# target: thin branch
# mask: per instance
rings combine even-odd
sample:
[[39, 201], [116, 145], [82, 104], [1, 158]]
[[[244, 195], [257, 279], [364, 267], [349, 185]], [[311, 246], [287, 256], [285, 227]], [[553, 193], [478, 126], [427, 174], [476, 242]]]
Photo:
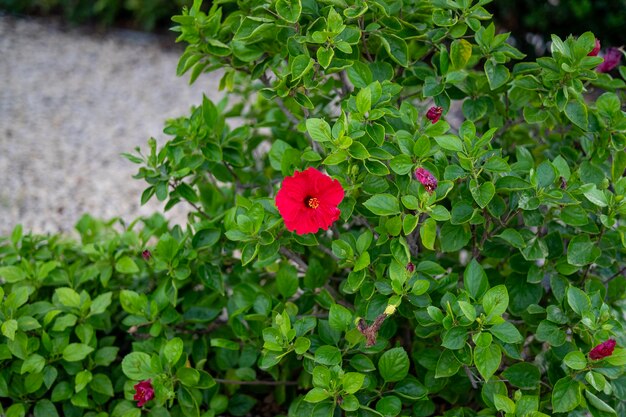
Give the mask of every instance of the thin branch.
[[619, 276], [625, 271], [626, 271], [626, 267], [624, 267], [620, 269], [620, 270], [610, 277], [605, 281], [604, 280], [604, 284], [607, 284], [614, 279]]
[[281, 247], [279, 251], [283, 255], [300, 267], [303, 271], [307, 270], [308, 266], [299, 256], [290, 250], [284, 247]]
[[345, 70], [344, 70], [339, 73], [340, 80], [342, 84], [341, 87], [343, 97], [344, 97], [348, 96], [351, 92], [352, 91], [350, 83]]
[[[274, 100], [278, 106], [293, 125], [298, 125], [300, 121], [285, 105], [281, 97], [277, 96]], [[269, 79], [264, 72], [259, 78], [264, 85], [269, 88], [271, 87], [271, 83]]]
[[478, 384], [473, 374], [467, 365], [464, 365], [464, 369], [467, 376], [474, 390], [475, 389], [479, 389]]
[[[211, 220], [211, 217], [205, 212], [196, 204], [189, 200], [183, 198], [186, 202], [194, 208], [198, 213], [199, 214], [209, 220]], [[169, 185], [174, 188], [174, 191], [176, 189], [178, 185], [174, 182], [171, 182]]]
[[223, 384], [240, 385], [252, 385], [275, 386], [280, 386], [287, 385], [294, 386], [299, 384], [295, 381], [266, 381], [262, 380], [252, 381], [244, 381], [224, 379], [214, 378], [215, 382]]

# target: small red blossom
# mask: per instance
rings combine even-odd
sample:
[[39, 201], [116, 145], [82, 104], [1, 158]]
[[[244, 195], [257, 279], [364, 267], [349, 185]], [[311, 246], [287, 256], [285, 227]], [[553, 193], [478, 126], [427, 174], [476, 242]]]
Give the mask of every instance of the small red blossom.
[[407, 272], [412, 273], [415, 271], [415, 265], [411, 262], [409, 262], [406, 266], [406, 268]]
[[434, 175], [429, 171], [422, 167], [419, 167], [415, 172], [415, 178], [423, 185], [427, 192], [432, 194], [436, 189], [438, 185], [438, 182]]
[[603, 56], [604, 61], [597, 66], [596, 71], [603, 73], [609, 72], [618, 66], [621, 60], [622, 53], [619, 49], [615, 48], [608, 48], [605, 52]]
[[601, 44], [599, 40], [596, 37], [595, 41], [595, 45], [591, 52], [589, 54], [588, 52], [588, 56], [597, 56], [601, 48]]
[[142, 252], [142, 256], [145, 261], [149, 261], [151, 259], [152, 255], [150, 251], [149, 250], [145, 250], [143, 251]]
[[428, 110], [426, 115], [427, 119], [431, 121], [433, 124], [437, 122], [441, 117], [443, 113], [443, 108], [438, 106], [433, 106]]
[[136, 392], [133, 398], [136, 401], [138, 401], [137, 406], [141, 407], [147, 402], [154, 398], [154, 390], [150, 380], [144, 380], [133, 386]]
[[333, 179], [314, 168], [310, 167], [301, 172], [296, 171], [293, 176], [284, 178], [281, 188], [276, 195], [276, 207], [283, 218], [287, 229], [301, 235], [309, 233], [315, 233], [320, 229], [327, 230], [339, 217], [341, 212], [337, 207], [343, 199], [344, 191], [339, 181]]
[[593, 360], [598, 360], [612, 355], [617, 342], [613, 339], [609, 339], [593, 348], [589, 353], [589, 357]]

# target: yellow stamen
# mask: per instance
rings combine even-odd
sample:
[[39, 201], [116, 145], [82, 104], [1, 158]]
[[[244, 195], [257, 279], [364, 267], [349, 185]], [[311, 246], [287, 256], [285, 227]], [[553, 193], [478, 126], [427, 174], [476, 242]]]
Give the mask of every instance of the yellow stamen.
[[307, 204], [309, 207], [315, 209], [319, 207], [319, 203], [320, 204], [318, 199], [314, 197], [312, 197], [308, 199]]

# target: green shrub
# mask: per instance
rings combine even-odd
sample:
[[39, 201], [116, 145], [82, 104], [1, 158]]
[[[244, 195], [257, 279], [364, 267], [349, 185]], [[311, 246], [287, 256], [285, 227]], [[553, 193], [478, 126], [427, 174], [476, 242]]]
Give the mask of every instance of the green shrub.
[[74, 24], [96, 23], [106, 26], [115, 24], [134, 27], [149, 31], [166, 26], [172, 14], [177, 13], [183, 5], [191, 5], [191, 0], [0, 0], [0, 9], [15, 14], [61, 15], [65, 20]]
[[[177, 71], [196, 80], [202, 73], [223, 69], [221, 84], [230, 94], [218, 104], [206, 98], [187, 116], [167, 122], [165, 132], [173, 138], [160, 146], [151, 138], [148, 151], [125, 155], [140, 166], [137, 176], [148, 184], [140, 200], [165, 200], [167, 209], [184, 202], [192, 208], [187, 226], [170, 230], [157, 218], [147, 222], [145, 231], [116, 234], [102, 225], [105, 236], [82, 227], [84, 246], [65, 246], [58, 256], [49, 274], [67, 274], [66, 292], [86, 312], [82, 299], [112, 290], [112, 305], [101, 315], [74, 314], [97, 333], [85, 343], [95, 350], [105, 340], [121, 349], [108, 371], [93, 367], [93, 351], [84, 360], [85, 369], [108, 376], [114, 393], [104, 401], [93, 388], [73, 387], [71, 415], [152, 416], [329, 416], [624, 415], [626, 411], [626, 338], [624, 334], [626, 228], [621, 217], [626, 211], [626, 116], [621, 109], [626, 83], [594, 70], [603, 58], [588, 56], [596, 42], [589, 31], [564, 40], [553, 36], [552, 55], [532, 62], [506, 42], [508, 34], [496, 34], [483, 0], [365, 1], [323, 3], [310, 0], [278, 0], [272, 3], [249, 1], [215, 3], [207, 13], [200, 11], [200, 0], [174, 19], [180, 40], [188, 44]], [[43, 333], [57, 322], [34, 315], [42, 330], [21, 328], [17, 316], [5, 308], [3, 321], [17, 319], [18, 328], [5, 343], [31, 339], [21, 357], [5, 349], [2, 374], [13, 406], [30, 410], [36, 400], [49, 397], [58, 408], [68, 401], [53, 397], [58, 381], [29, 394], [16, 391], [23, 364], [32, 355], [51, 358]], [[41, 257], [9, 242], [0, 253], [7, 295], [23, 287], [38, 288], [32, 265]], [[27, 309], [42, 299], [68, 314], [53, 287], [31, 297]], [[75, 381], [78, 367], [60, 357], [59, 381]], [[81, 343], [78, 327], [61, 331], [62, 343]], [[136, 394], [155, 394], [140, 409], [130, 402]], [[55, 239], [40, 244], [45, 252], [59, 253]], [[101, 279], [103, 267], [112, 272], [107, 289]], [[89, 279], [71, 280], [85, 270], [94, 270]], [[45, 378], [33, 369], [25, 379]], [[149, 246], [148, 262], [138, 257]], [[97, 326], [108, 319], [112, 328]]]

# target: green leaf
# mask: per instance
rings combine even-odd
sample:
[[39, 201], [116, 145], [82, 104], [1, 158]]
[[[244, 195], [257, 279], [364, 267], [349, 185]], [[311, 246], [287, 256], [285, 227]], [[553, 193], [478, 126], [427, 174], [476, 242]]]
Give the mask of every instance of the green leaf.
[[557, 381], [552, 392], [552, 404], [553, 412], [558, 413], [565, 413], [574, 410], [580, 403], [582, 398], [581, 394], [580, 383], [568, 376]]
[[131, 274], [138, 273], [139, 269], [134, 260], [127, 256], [125, 256], [116, 261], [115, 266], [115, 270], [123, 274]]
[[[218, 229], [212, 228], [208, 228], [206, 229], [202, 229], [197, 231], [193, 237], [192, 242], [192, 246], [197, 249], [208, 248], [214, 246], [218, 242], [222, 232]], [[276, 169], [280, 171], [280, 167]]]
[[509, 302], [509, 298], [507, 289], [505, 285], [499, 285], [488, 290], [485, 294], [482, 300], [482, 304], [486, 314], [487, 314], [488, 318], [493, 317], [498, 317], [502, 315], [506, 310], [508, 306]]
[[440, 378], [453, 376], [460, 370], [461, 364], [456, 357], [453, 351], [445, 349], [441, 354], [438, 360], [436, 367], [435, 374], [435, 378]]
[[474, 361], [475, 365], [485, 381], [488, 381], [497, 370], [499, 368], [502, 354], [500, 348], [497, 344], [492, 344], [487, 347], [476, 346], [474, 350]]
[[112, 292], [107, 292], [102, 294], [101, 294], [95, 298], [92, 302], [90, 306], [90, 316], [101, 314], [105, 312], [110, 305], [112, 301]]
[[484, 66], [484, 70], [487, 77], [490, 88], [494, 90], [504, 85], [508, 80], [510, 76], [509, 70], [505, 66], [501, 64], [497, 64], [492, 60], [490, 59], [485, 62]]
[[561, 211], [560, 219], [566, 224], [573, 226], [583, 226], [587, 225], [589, 221], [589, 217], [587, 212], [580, 206], [565, 206]]
[[107, 375], [103, 374], [95, 374], [93, 378], [89, 384], [90, 388], [95, 392], [106, 395], [110, 397], [114, 397], [114, 390], [111, 381]]
[[463, 69], [468, 62], [471, 57], [472, 53], [472, 46], [469, 42], [464, 39], [456, 39], [451, 43], [450, 50], [450, 58], [453, 66], [455, 70]]
[[476, 308], [471, 304], [465, 301], [459, 300], [458, 303], [461, 310], [466, 318], [472, 322], [474, 322], [477, 316]]
[[342, 386], [344, 391], [350, 394], [353, 394], [360, 390], [362, 386], [365, 379], [365, 375], [360, 373], [354, 372], [346, 372], [341, 379]]
[[179, 381], [184, 385], [190, 387], [195, 387], [198, 382], [199, 382], [200, 378], [200, 373], [196, 369], [182, 366], [176, 372], [176, 376]]
[[419, 230], [420, 235], [422, 243], [424, 247], [430, 250], [434, 250], [434, 246], [436, 238], [437, 232], [437, 225], [435, 220], [431, 218], [427, 218], [422, 225]]
[[81, 391], [91, 382], [93, 377], [91, 372], [88, 370], [83, 370], [79, 372], [78, 372], [75, 377], [75, 392], [78, 392], [77, 393]]
[[566, 341], [566, 335], [564, 331], [560, 329], [557, 325], [547, 320], [542, 320], [537, 328], [536, 335], [537, 340], [543, 342], [547, 342], [553, 346], [559, 346], [563, 345]]
[[52, 402], [46, 399], [39, 399], [36, 403], [34, 410], [34, 417], [59, 417], [58, 411]]
[[15, 334], [18, 328], [18, 324], [17, 320], [13, 319], [9, 319], [2, 323], [1, 330], [3, 335], [7, 337], [8, 339], [13, 340], [14, 340], [15, 336]]
[[87, 357], [91, 352], [95, 349], [85, 344], [77, 343], [71, 343], [64, 348], [63, 353], [63, 359], [69, 362], [75, 362], [80, 361]]
[[349, 79], [355, 88], [363, 88], [367, 86], [372, 83], [373, 79], [371, 71], [367, 65], [359, 61], [354, 61], [351, 67], [347, 68], [347, 74]]
[[316, 56], [319, 64], [325, 69], [329, 66], [334, 56], [334, 51], [332, 48], [320, 47], [317, 49]]
[[468, 336], [467, 328], [458, 326], [457, 327], [453, 327], [447, 331], [442, 335], [442, 346], [448, 349], [457, 350], [461, 349], [465, 346]]
[[308, 132], [312, 139], [318, 142], [324, 142], [331, 141], [332, 137], [330, 125], [324, 120], [320, 119], [313, 118], [306, 120], [306, 127]]
[[29, 373], [40, 373], [43, 369], [46, 364], [46, 360], [41, 355], [37, 354], [31, 354], [22, 364], [20, 374]]
[[541, 373], [537, 366], [527, 362], [519, 362], [521, 363], [516, 363], [510, 366], [502, 373], [503, 377], [507, 379], [509, 383], [519, 388], [526, 389], [534, 389], [538, 387], [540, 383]]
[[589, 235], [585, 234], [579, 234], [570, 240], [567, 251], [567, 261], [570, 265], [583, 266], [590, 264], [596, 260], [601, 254], [595, 243], [591, 241]]
[[183, 343], [182, 339], [178, 337], [174, 337], [168, 341], [163, 348], [163, 355], [167, 362], [171, 365], [175, 364], [179, 359], [183, 352]]
[[408, 356], [405, 350], [401, 347], [393, 348], [383, 353], [380, 358], [378, 364], [378, 369], [385, 382], [395, 382], [404, 379], [408, 373], [410, 364]]
[[284, 298], [288, 298], [295, 294], [298, 288], [298, 282], [297, 271], [295, 267], [289, 264], [283, 264], [276, 275], [276, 283], [278, 291]]
[[330, 395], [326, 389], [320, 388], [312, 388], [306, 395], [304, 399], [305, 401], [313, 403], [317, 403], [326, 399], [331, 396]]
[[407, 67], [409, 63], [409, 54], [408, 47], [405, 41], [401, 38], [395, 35], [387, 33], [384, 33], [384, 35], [380, 35], [379, 38], [384, 48], [389, 55], [392, 60], [403, 67]]
[[479, 300], [489, 287], [489, 285], [485, 271], [475, 258], [471, 260], [464, 272], [464, 286], [472, 298]]
[[508, 414], [514, 414], [516, 408], [515, 404], [511, 399], [506, 396], [498, 394], [494, 394], [494, 404], [497, 410], [502, 411]]
[[311, 345], [311, 340], [305, 337], [299, 337], [295, 340], [294, 344], [294, 348], [295, 352], [299, 355], [303, 354], [308, 351]]
[[13, 283], [21, 281], [25, 279], [26, 275], [22, 269], [16, 266], [4, 266], [0, 268], [0, 278], [4, 280], [5, 282], [9, 283]]
[[342, 358], [341, 351], [337, 347], [325, 345], [318, 348], [315, 352], [315, 361], [318, 363], [329, 366], [338, 365], [342, 363]]
[[518, 231], [512, 228], [508, 228], [503, 231], [498, 235], [495, 236], [504, 240], [512, 246], [516, 248], [521, 249], [526, 246], [526, 242]]
[[149, 379], [154, 376], [151, 367], [151, 357], [147, 353], [141, 352], [131, 352], [130, 354], [126, 355], [122, 361], [122, 369], [125, 375], [130, 379], [139, 381], [142, 380]]
[[616, 411], [604, 401], [595, 395], [589, 390], [585, 390], [585, 394], [590, 404], [597, 409], [603, 412], [616, 416], [618, 415]]
[[400, 210], [398, 198], [390, 194], [376, 194], [367, 200], [363, 205], [376, 215], [385, 216], [395, 215], [400, 213]]
[[457, 136], [451, 135], [444, 135], [435, 137], [435, 140], [440, 147], [446, 150], [457, 152], [463, 152], [463, 145], [461, 141]]
[[471, 234], [466, 224], [460, 225], [454, 225], [447, 221], [440, 229], [440, 244], [442, 252], [455, 252], [463, 248], [469, 241], [471, 237]]
[[598, 190], [595, 184], [590, 187], [583, 193], [586, 198], [592, 203], [599, 207], [604, 207], [608, 206], [608, 203], [606, 195], [603, 190]]
[[81, 302], [80, 295], [74, 290], [70, 288], [58, 288], [55, 290], [55, 294], [62, 305], [68, 307], [80, 308]]
[[563, 360], [566, 365], [570, 368], [576, 370], [580, 370], [584, 369], [587, 365], [587, 358], [582, 352], [578, 351], [571, 351], [566, 354]]
[[514, 325], [507, 321], [494, 325], [488, 330], [500, 340], [506, 343], [510, 343], [514, 344], [522, 342], [523, 338], [518, 329]]
[[330, 309], [329, 314], [329, 319], [328, 323], [331, 328], [340, 331], [346, 331], [352, 323], [352, 313], [346, 308], [341, 305], [337, 304], [333, 304]]
[[362, 88], [357, 95], [356, 100], [356, 105], [359, 112], [363, 114], [370, 111], [372, 105], [371, 90], [368, 88]]
[[363, 372], [370, 372], [376, 369], [373, 363], [370, 358], [362, 354], [357, 354], [350, 359], [350, 365], [358, 371]]
[[489, 182], [485, 182], [478, 187], [474, 186], [470, 186], [470, 191], [473, 197], [476, 202], [481, 208], [485, 208], [493, 198], [495, 194], [495, 187], [493, 183]]
[[276, 12], [281, 18], [289, 23], [296, 23], [298, 20], [302, 11], [302, 5], [300, 0], [276, 0]]
[[397, 397], [393, 396], [385, 396], [379, 400], [376, 404], [376, 410], [384, 416], [387, 417], [394, 417], [400, 414], [402, 410], [402, 404], [401, 400]]
[[401, 154], [394, 157], [390, 162], [390, 167], [396, 174], [401, 175], [405, 175], [411, 172], [413, 168], [413, 162], [411, 157], [407, 155]]
[[591, 313], [591, 301], [589, 297], [585, 292], [578, 288], [573, 286], [570, 286], [567, 291], [567, 297], [568, 303], [572, 309], [578, 316], [582, 316], [586, 313]]
[[565, 108], [565, 113], [568, 119], [576, 125], [582, 129], [586, 131], [588, 127], [588, 119], [587, 108], [585, 104], [580, 101], [576, 100], [570, 100], [567, 104]]

